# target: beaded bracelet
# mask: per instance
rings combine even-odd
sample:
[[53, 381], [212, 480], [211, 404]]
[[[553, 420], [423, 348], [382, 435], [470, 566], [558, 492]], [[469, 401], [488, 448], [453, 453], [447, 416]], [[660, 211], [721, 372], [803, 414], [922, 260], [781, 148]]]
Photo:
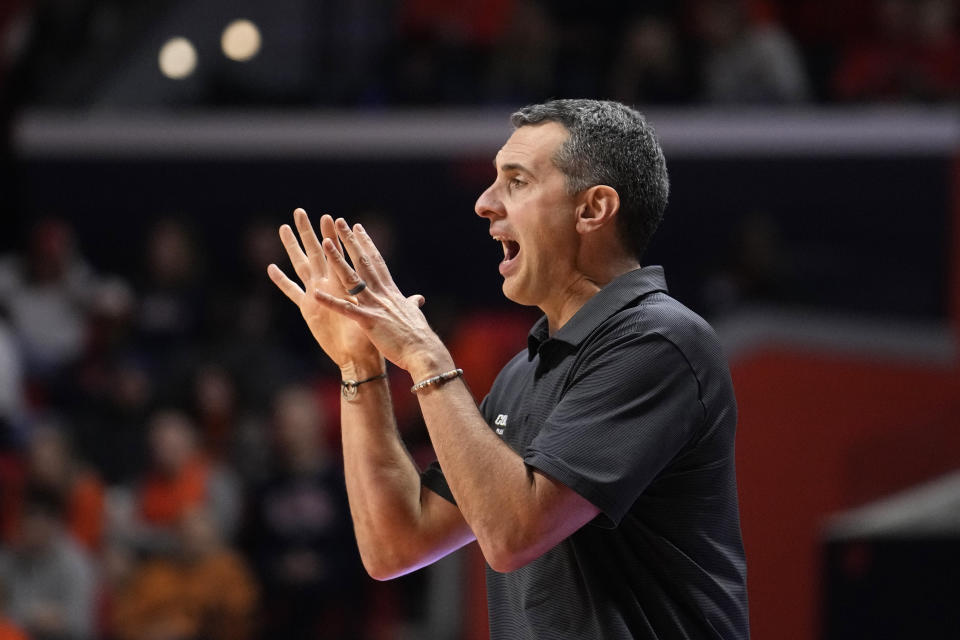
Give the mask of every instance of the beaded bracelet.
[[376, 380], [387, 378], [387, 372], [382, 373], [382, 374], [362, 380], [340, 380], [342, 396], [346, 399], [353, 399], [357, 394], [359, 385]]
[[432, 385], [440, 385], [463, 375], [463, 370], [459, 368], [455, 369], [424, 380], [413, 385], [410, 391], [415, 394], [425, 388]]

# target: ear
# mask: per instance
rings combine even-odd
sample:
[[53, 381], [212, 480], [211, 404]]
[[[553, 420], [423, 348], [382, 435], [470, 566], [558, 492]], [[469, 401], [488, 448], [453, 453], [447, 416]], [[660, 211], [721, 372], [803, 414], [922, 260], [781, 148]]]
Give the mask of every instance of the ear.
[[576, 226], [578, 233], [583, 234], [592, 232], [614, 222], [620, 206], [620, 200], [619, 195], [615, 189], [606, 185], [597, 185], [587, 189], [581, 193], [581, 201], [577, 209], [577, 221]]

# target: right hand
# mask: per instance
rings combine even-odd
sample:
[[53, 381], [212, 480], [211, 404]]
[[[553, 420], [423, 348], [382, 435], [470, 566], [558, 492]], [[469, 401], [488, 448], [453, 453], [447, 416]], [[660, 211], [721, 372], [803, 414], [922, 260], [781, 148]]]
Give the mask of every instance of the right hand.
[[[347, 294], [340, 280], [328, 267], [320, 242], [305, 211], [299, 208], [294, 211], [294, 218], [303, 246], [302, 250], [290, 225], [282, 225], [279, 230], [280, 237], [303, 288], [286, 276], [282, 270], [273, 263], [268, 266], [268, 276], [288, 298], [296, 304], [313, 336], [324, 351], [341, 369], [355, 375], [373, 376], [382, 372], [384, 364], [379, 353], [355, 321], [336, 312], [318, 301], [315, 292], [320, 291], [332, 296], [355, 302], [355, 298]], [[331, 215], [322, 215], [320, 222], [320, 228], [322, 236], [340, 244]]]

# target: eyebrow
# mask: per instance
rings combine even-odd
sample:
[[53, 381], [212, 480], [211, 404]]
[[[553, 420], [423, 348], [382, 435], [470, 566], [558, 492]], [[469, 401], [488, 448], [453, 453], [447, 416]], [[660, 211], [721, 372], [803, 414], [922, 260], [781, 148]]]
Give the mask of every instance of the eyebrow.
[[[503, 163], [505, 164], [499, 165], [499, 169], [503, 171], [519, 170], [524, 172], [530, 174], [532, 173], [530, 169], [523, 165], [519, 163]], [[494, 160], [494, 167], [497, 168], [496, 160]]]

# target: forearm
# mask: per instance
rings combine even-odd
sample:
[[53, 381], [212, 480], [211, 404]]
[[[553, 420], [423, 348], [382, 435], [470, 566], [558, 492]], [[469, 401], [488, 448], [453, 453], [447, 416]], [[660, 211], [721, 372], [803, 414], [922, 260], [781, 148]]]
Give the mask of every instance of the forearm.
[[[429, 386], [418, 393], [421, 408], [434, 448], [448, 484], [465, 519], [473, 531], [489, 564], [496, 570], [510, 570], [532, 558], [526, 556], [532, 553], [539, 555], [544, 549], [536, 549], [537, 541], [544, 538], [541, 528], [547, 524], [539, 517], [539, 478], [510, 447], [491, 430], [480, 413], [472, 396], [462, 380], [455, 380], [440, 386]], [[446, 349], [436, 349], [413, 374], [415, 382], [455, 367]]]
[[[361, 555], [372, 576], [392, 574], [397, 567], [416, 568], [476, 538], [493, 568], [506, 571], [541, 554], [594, 516], [597, 509], [570, 489], [539, 472], [528, 469], [521, 458], [489, 430], [462, 381], [429, 387], [420, 394], [421, 407], [437, 454], [458, 506], [421, 487], [419, 472], [403, 446], [396, 429], [386, 383], [380, 380], [365, 383], [354, 398], [343, 400], [342, 426], [348, 492]], [[365, 380], [382, 372], [382, 359], [370, 368], [371, 357], [356, 354], [371, 349], [409, 372], [417, 382], [453, 368], [452, 359], [421, 313], [422, 295], [405, 297], [396, 286], [379, 251], [363, 229], [325, 216], [321, 221], [324, 239], [318, 243], [302, 210], [296, 216], [307, 253], [300, 250], [289, 228], [281, 228], [281, 236], [301, 281], [311, 281], [309, 296], [274, 266], [269, 269], [271, 278], [300, 308], [318, 341], [351, 379]], [[342, 366], [358, 357], [363, 367]], [[342, 241], [356, 270], [340, 251]], [[347, 322], [329, 322], [332, 312]]]
[[[341, 397], [341, 424], [346, 485], [357, 542], [365, 566], [371, 575], [378, 578], [385, 578], [414, 569], [425, 561], [429, 539], [421, 533], [421, 492], [420, 473], [404, 445], [397, 429], [387, 379], [363, 383], [352, 398]], [[343, 373], [344, 377], [361, 380], [383, 372], [383, 362], [348, 367]]]

